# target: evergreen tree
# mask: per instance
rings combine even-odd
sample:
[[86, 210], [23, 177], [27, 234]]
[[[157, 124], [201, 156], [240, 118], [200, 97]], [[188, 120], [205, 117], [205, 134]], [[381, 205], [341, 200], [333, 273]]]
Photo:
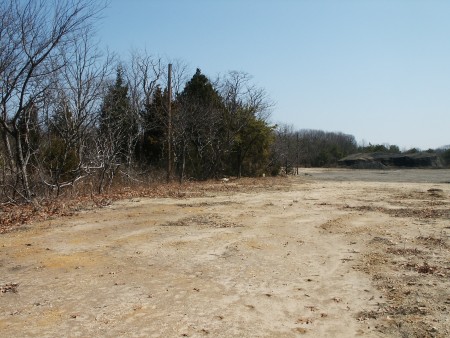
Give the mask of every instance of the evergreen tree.
[[164, 93], [159, 85], [153, 94], [151, 101], [145, 105], [142, 115], [143, 121], [143, 136], [140, 141], [139, 148], [140, 156], [141, 160], [148, 164], [155, 165], [162, 165], [166, 140], [167, 118], [167, 108], [168, 94], [165, 90]]
[[196, 106], [208, 109], [210, 108], [217, 107], [221, 105], [221, 99], [218, 93], [213, 86], [207, 77], [201, 73], [201, 70], [197, 68], [196, 72], [189, 82], [188, 81], [183, 91], [180, 95], [181, 100], [189, 101], [191, 104], [195, 104]]
[[126, 161], [128, 165], [130, 164], [134, 146], [137, 137], [138, 127], [137, 118], [132, 113], [130, 101], [128, 93], [128, 86], [124, 83], [123, 74], [123, 69], [119, 66], [117, 69], [117, 74], [115, 84], [109, 87], [101, 108], [100, 117], [100, 133], [106, 142], [110, 142], [115, 148], [115, 152], [119, 154], [122, 161]]
[[221, 114], [223, 108], [222, 99], [207, 77], [201, 73], [200, 69], [197, 69], [196, 73], [186, 85], [183, 91], [177, 99], [178, 110], [176, 119], [177, 123], [176, 138], [178, 141], [178, 163], [181, 176], [184, 176], [184, 169], [190, 175], [198, 179], [204, 179], [219, 175], [222, 155], [223, 125]]
[[269, 164], [271, 146], [274, 140], [273, 128], [268, 125], [265, 121], [252, 117], [249, 121], [236, 135], [232, 153], [235, 156], [232, 156], [229, 162], [235, 167], [230, 169], [237, 173], [237, 177], [246, 176], [259, 176], [265, 172]]

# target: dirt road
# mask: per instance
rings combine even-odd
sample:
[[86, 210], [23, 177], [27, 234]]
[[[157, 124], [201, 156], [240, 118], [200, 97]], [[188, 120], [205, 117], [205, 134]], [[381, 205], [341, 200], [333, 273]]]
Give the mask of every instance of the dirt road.
[[[178, 199], [134, 199], [117, 202], [105, 208], [81, 212], [73, 216], [30, 225], [0, 236], [0, 337], [347, 337], [448, 337], [450, 333], [450, 171], [420, 171], [392, 172], [336, 170], [304, 170], [299, 176], [278, 180], [267, 179], [267, 186], [262, 190], [249, 187], [243, 192], [216, 191], [201, 197]], [[237, 185], [237, 180], [220, 184]]]

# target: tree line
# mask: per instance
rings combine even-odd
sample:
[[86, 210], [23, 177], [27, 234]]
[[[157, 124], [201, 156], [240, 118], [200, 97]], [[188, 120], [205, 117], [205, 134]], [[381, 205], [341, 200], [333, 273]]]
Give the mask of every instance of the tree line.
[[0, 202], [32, 201], [36, 197], [58, 196], [65, 191], [77, 192], [87, 188], [92, 193], [102, 193], [115, 184], [144, 184], [150, 181], [163, 179], [183, 181], [189, 179], [202, 180], [227, 176], [258, 176], [264, 174], [288, 173], [299, 166], [334, 166], [340, 158], [357, 151], [363, 151], [352, 135], [314, 130], [296, 130], [288, 125], [274, 125], [270, 123], [270, 114], [273, 104], [265, 91], [254, 84], [250, 75], [244, 72], [231, 71], [214, 79], [209, 78], [197, 69], [193, 75], [182, 61], [167, 61], [143, 51], [133, 51], [125, 61], [102, 51], [95, 39], [94, 28], [105, 5], [102, 1], [74, 0], [49, 1], [19, 0], [0, 1]]
[[9, 0], [0, 3], [0, 74], [1, 78], [0, 101], [0, 186], [3, 201], [31, 200], [36, 196], [58, 196], [65, 190], [88, 184], [92, 190], [101, 193], [116, 181], [143, 182], [169, 174], [168, 179], [205, 179], [225, 176], [260, 175], [270, 164], [270, 147], [274, 139], [273, 128], [268, 121], [271, 103], [264, 90], [255, 86], [250, 76], [243, 72], [231, 72], [212, 81], [198, 69], [190, 79], [185, 65], [181, 62], [173, 62], [170, 92], [168, 86], [168, 63], [145, 52], [133, 52], [126, 62], [101, 52], [93, 38], [94, 23], [105, 4], [85, 0], [49, 1], [29, 1]]
[[294, 127], [289, 125], [282, 125], [277, 127], [276, 132], [276, 138], [273, 153], [276, 157], [274, 160], [282, 169], [285, 173], [292, 173], [299, 167], [329, 167], [336, 166], [339, 159], [358, 151], [358, 148], [355, 136], [338, 132], [328, 132], [320, 130], [303, 129], [294, 131]]

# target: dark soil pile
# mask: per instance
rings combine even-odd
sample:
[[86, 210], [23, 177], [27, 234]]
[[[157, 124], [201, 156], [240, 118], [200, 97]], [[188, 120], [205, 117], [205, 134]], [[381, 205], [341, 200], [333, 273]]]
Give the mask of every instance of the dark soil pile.
[[338, 161], [338, 164], [341, 166], [362, 169], [382, 169], [394, 167], [413, 168], [442, 168], [438, 155], [434, 153], [417, 153], [401, 154], [379, 153], [359, 153], [350, 155]]

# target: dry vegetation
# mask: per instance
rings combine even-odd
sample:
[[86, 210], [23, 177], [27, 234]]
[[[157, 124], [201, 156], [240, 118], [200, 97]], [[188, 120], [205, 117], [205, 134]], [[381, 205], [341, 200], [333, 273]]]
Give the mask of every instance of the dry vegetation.
[[129, 187], [113, 188], [110, 192], [96, 195], [88, 194], [73, 196], [69, 194], [58, 198], [42, 199], [36, 199], [32, 204], [18, 204], [6, 203], [0, 206], [0, 234], [10, 231], [19, 226], [58, 217], [72, 215], [78, 211], [107, 206], [115, 201], [139, 197], [144, 198], [175, 198], [184, 199], [184, 198], [205, 196], [206, 193], [221, 192], [234, 192], [245, 191], [250, 187], [254, 191], [276, 185], [283, 186], [289, 184], [284, 178], [269, 178], [264, 181], [252, 178], [244, 178], [237, 181], [238, 180], [226, 181], [212, 180], [204, 182], [184, 182], [183, 184], [175, 183], [166, 184], [162, 183], [155, 183], [148, 187], [134, 186]]
[[366, 249], [355, 268], [370, 275], [377, 288], [384, 294], [379, 300], [377, 310], [362, 311], [357, 320], [371, 322], [381, 332], [390, 336], [413, 337], [447, 337], [450, 333], [449, 315], [450, 311], [450, 259], [450, 207], [448, 190], [433, 188], [426, 190], [413, 190], [409, 187], [401, 189], [380, 189], [386, 193], [380, 201], [371, 199], [370, 194], [363, 198], [354, 206], [344, 205], [343, 210], [352, 210], [362, 214], [372, 214], [383, 213], [395, 219], [388, 223], [381, 222], [371, 227], [353, 228], [346, 226], [335, 227], [337, 222], [330, 222], [324, 225], [324, 229], [342, 232], [352, 236], [371, 236]]

